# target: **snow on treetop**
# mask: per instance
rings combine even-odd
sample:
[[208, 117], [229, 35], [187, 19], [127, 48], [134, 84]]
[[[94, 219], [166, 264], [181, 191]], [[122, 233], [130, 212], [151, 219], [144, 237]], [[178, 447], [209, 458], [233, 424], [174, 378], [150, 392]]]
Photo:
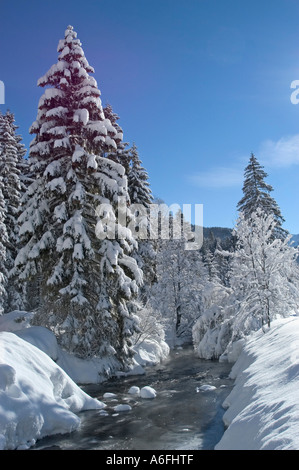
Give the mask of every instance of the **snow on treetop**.
[[63, 49], [65, 42], [65, 40], [64, 39], [60, 39], [57, 47], [57, 52], [59, 52]]
[[66, 37], [71, 34], [72, 36], [73, 37], [77, 37], [77, 33], [75, 32], [73, 27], [72, 25], [68, 25], [65, 32], [65, 37]]
[[[65, 33], [65, 39], [60, 39], [58, 44], [57, 51], [59, 54], [58, 58], [58, 62], [52, 66], [46, 74], [37, 81], [38, 86], [45, 86], [46, 84], [53, 83], [53, 79], [55, 79], [55, 75], [58, 72], [62, 72], [65, 68], [66, 70], [70, 67], [74, 70], [79, 70], [82, 68], [89, 72], [94, 73], [94, 69], [89, 64], [85, 57], [84, 52], [81, 46], [82, 45], [79, 39], [76, 40], [77, 34], [72, 27], [68, 27]], [[65, 73], [64, 72], [65, 76], [70, 76], [70, 74]], [[81, 74], [84, 75], [84, 71], [81, 72]]]

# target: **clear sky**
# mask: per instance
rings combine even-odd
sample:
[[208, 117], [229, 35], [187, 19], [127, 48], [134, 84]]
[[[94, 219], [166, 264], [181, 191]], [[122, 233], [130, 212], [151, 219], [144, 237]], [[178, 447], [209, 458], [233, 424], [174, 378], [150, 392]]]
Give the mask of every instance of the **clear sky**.
[[95, 77], [101, 90], [103, 106], [109, 102], [120, 117], [119, 123], [124, 130], [124, 140], [137, 145], [141, 159], [148, 172], [153, 193], [169, 204], [204, 204], [204, 226], [233, 227], [237, 217], [236, 205], [242, 196], [243, 173], [252, 151], [263, 165], [268, 175], [267, 182], [275, 188], [272, 194], [279, 205], [286, 222], [284, 227], [292, 233], [299, 233], [298, 203], [299, 199], [299, 106], [291, 103], [291, 83], [299, 78], [299, 0], [50, 0], [0, 0], [0, 79], [5, 85], [5, 104], [0, 106], [2, 113], [8, 108], [13, 112], [27, 149], [31, 140], [28, 129], [36, 117], [38, 102], [43, 90], [36, 85], [37, 81], [57, 60], [57, 45], [69, 23], [76, 30], [87, 59], [95, 69]]

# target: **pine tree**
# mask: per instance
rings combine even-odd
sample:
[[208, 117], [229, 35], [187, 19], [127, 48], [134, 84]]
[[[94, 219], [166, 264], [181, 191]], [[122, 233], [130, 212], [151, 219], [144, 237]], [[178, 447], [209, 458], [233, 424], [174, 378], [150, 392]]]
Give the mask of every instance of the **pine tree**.
[[144, 302], [148, 300], [149, 290], [156, 278], [156, 252], [155, 245], [150, 238], [150, 207], [153, 202], [153, 197], [150, 187], [148, 173], [142, 165], [135, 142], [130, 150], [129, 157], [130, 164], [128, 170], [128, 190], [130, 201], [131, 210], [135, 219], [134, 233], [137, 229], [136, 235], [138, 239], [138, 249], [134, 255], [144, 275], [144, 284], [141, 290], [141, 295]]
[[6, 210], [5, 203], [2, 191], [3, 187], [3, 181], [0, 176], [0, 315], [2, 315], [5, 309], [7, 297], [7, 293], [6, 289], [7, 285], [7, 279], [6, 256], [6, 247], [8, 243], [8, 237], [6, 227], [4, 222], [6, 215]]
[[111, 105], [107, 104], [103, 109], [104, 114], [106, 119], [108, 119], [116, 130], [118, 138], [116, 141], [116, 148], [106, 148], [103, 156], [105, 156], [113, 161], [122, 165], [125, 169], [127, 176], [128, 174], [129, 166], [130, 162], [130, 158], [128, 144], [127, 142], [123, 142], [123, 132], [122, 128], [118, 124], [119, 117], [113, 110]]
[[73, 27], [69, 26], [66, 30], [64, 39], [58, 42], [58, 61], [38, 82], [38, 86], [47, 87], [39, 102], [37, 118], [30, 129], [35, 136], [30, 146], [30, 172], [36, 177], [25, 195], [25, 207], [20, 217], [20, 234], [24, 243], [15, 264], [21, 278], [34, 280], [39, 287], [39, 306], [35, 322], [54, 329], [63, 347], [81, 357], [100, 356], [108, 372], [120, 367], [126, 368], [131, 361], [130, 339], [136, 327], [136, 319], [128, 307], [136, 296], [142, 280], [142, 274], [130, 254], [136, 243], [125, 226], [127, 214], [125, 210], [129, 199], [124, 167], [102, 156], [107, 149], [116, 149], [120, 135], [104, 114], [96, 81], [89, 74], [94, 71], [87, 61]]
[[25, 157], [27, 153], [27, 150], [25, 146], [22, 142], [22, 135], [17, 134], [18, 126], [16, 125], [15, 118], [14, 114], [8, 110], [6, 113], [5, 117], [9, 124], [14, 138], [16, 142], [17, 153], [18, 157], [17, 163], [17, 167], [19, 171], [20, 181], [20, 192], [22, 197], [26, 190], [30, 182], [29, 171], [29, 166], [28, 161]]
[[139, 204], [148, 209], [153, 200], [152, 193], [150, 187], [148, 173], [142, 165], [142, 161], [140, 159], [137, 147], [136, 147], [135, 142], [130, 150], [130, 158], [131, 164], [128, 173], [128, 190], [130, 198], [131, 204]]
[[21, 179], [21, 172], [27, 164], [23, 163], [25, 151], [24, 146], [20, 143], [21, 138], [15, 134], [17, 127], [14, 123], [14, 115], [8, 111], [5, 115], [0, 115], [0, 172], [2, 179], [2, 191], [5, 203], [5, 214], [4, 223], [7, 231], [6, 254], [7, 286], [7, 295], [5, 307], [5, 311], [17, 309], [24, 309], [24, 297], [20, 286], [18, 280], [11, 277], [8, 279], [16, 258], [19, 245], [18, 229], [17, 220], [21, 210], [21, 198], [22, 194], [25, 190], [25, 186]]
[[245, 169], [244, 176], [243, 197], [237, 205], [238, 210], [243, 213], [244, 217], [248, 219], [257, 209], [261, 209], [264, 214], [272, 214], [276, 223], [276, 228], [273, 236], [284, 238], [286, 237], [288, 232], [281, 227], [284, 221], [279, 207], [277, 203], [270, 195], [273, 190], [272, 186], [266, 183], [265, 179], [268, 175], [264, 170], [252, 152], [248, 165]]

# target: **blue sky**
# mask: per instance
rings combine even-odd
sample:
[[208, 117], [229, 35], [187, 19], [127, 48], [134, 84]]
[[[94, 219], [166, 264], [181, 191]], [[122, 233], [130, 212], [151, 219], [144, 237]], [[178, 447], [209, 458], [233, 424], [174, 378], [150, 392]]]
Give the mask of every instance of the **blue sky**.
[[236, 206], [242, 195], [243, 173], [252, 151], [264, 166], [268, 175], [267, 182], [275, 188], [272, 195], [277, 201], [286, 220], [285, 227], [292, 233], [299, 233], [298, 203], [299, 199], [299, 105], [291, 104], [291, 82], [299, 79], [299, 2], [295, 0], [99, 0], [53, 0], [7, 1], [1, 0], [0, 43], [1, 52], [0, 79], [5, 83], [5, 105], [0, 105], [2, 113], [8, 108], [13, 112], [27, 149], [31, 140], [28, 129], [36, 117], [38, 101], [43, 91], [36, 86], [37, 81], [57, 60], [57, 43], [70, 23], [76, 30], [89, 63], [95, 68], [95, 76], [102, 94], [103, 105], [109, 102], [120, 117], [119, 124], [123, 127], [125, 141], [136, 144], [143, 163], [148, 172], [153, 193], [169, 204], [204, 204], [204, 225], [233, 227], [237, 217]]

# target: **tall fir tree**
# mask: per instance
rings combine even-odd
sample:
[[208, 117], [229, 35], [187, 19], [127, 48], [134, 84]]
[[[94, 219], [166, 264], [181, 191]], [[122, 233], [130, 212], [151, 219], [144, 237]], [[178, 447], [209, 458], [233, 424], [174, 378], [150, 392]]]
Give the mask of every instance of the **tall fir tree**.
[[76, 33], [70, 25], [58, 45], [58, 61], [38, 82], [38, 86], [47, 87], [39, 102], [37, 118], [30, 129], [35, 136], [30, 146], [30, 172], [36, 176], [26, 193], [24, 210], [20, 217], [20, 234], [24, 243], [14, 266], [21, 278], [37, 280], [39, 285], [39, 306], [36, 316], [37, 323], [54, 329], [62, 346], [80, 357], [101, 357], [107, 375], [117, 368], [127, 368], [133, 359], [130, 340], [136, 328], [136, 318], [129, 308], [138, 292], [138, 285], [142, 283], [142, 273], [130, 254], [136, 244], [125, 224], [130, 215], [125, 209], [128, 198], [124, 166], [102, 157], [104, 151], [116, 149], [121, 136], [104, 114], [96, 81], [90, 74], [94, 71], [87, 61]]
[[134, 255], [139, 265], [143, 271], [144, 277], [144, 284], [141, 290], [142, 299], [145, 303], [148, 300], [149, 290], [151, 286], [156, 279], [156, 245], [150, 238], [150, 218], [151, 214], [150, 207], [153, 202], [153, 198], [150, 186], [147, 170], [143, 167], [137, 147], [133, 142], [129, 155], [129, 160], [130, 164], [128, 168], [128, 190], [132, 212], [135, 217], [135, 229], [137, 229], [138, 243], [138, 249]]
[[254, 154], [252, 152], [248, 165], [245, 169], [244, 175], [243, 196], [237, 205], [238, 210], [244, 214], [245, 218], [250, 218], [252, 214], [258, 209], [261, 209], [267, 215], [272, 214], [276, 223], [275, 233], [272, 235], [280, 238], [285, 238], [288, 233], [282, 226], [284, 219], [282, 216], [280, 209], [275, 199], [271, 197], [270, 193], [273, 191], [273, 187], [265, 182], [265, 178], [268, 176], [263, 167], [258, 161]]
[[9, 124], [14, 138], [16, 142], [17, 153], [18, 157], [17, 164], [17, 168], [19, 169], [20, 181], [20, 188], [21, 196], [23, 196], [30, 182], [29, 172], [29, 168], [28, 159], [26, 158], [27, 150], [25, 146], [22, 142], [22, 136], [17, 133], [17, 131], [20, 128], [16, 125], [15, 116], [12, 112], [8, 110], [5, 115], [5, 117]]
[[3, 181], [0, 175], [0, 316], [4, 313], [5, 308], [7, 299], [7, 289], [6, 291], [7, 284], [6, 251], [6, 247], [8, 243], [8, 236], [6, 228], [4, 221], [6, 216], [6, 208], [2, 190], [3, 188]]
[[21, 143], [21, 138], [16, 133], [17, 126], [15, 124], [13, 113], [8, 112], [4, 115], [0, 115], [0, 172], [2, 179], [2, 191], [5, 203], [5, 216], [4, 221], [7, 233], [6, 250], [7, 289], [7, 294], [5, 306], [5, 311], [17, 309], [24, 309], [25, 303], [23, 290], [18, 280], [10, 276], [11, 270], [13, 269], [19, 246], [18, 227], [17, 220], [21, 210], [21, 197], [25, 190], [25, 185], [22, 179], [22, 171], [25, 171], [26, 165], [25, 161], [23, 157], [26, 152], [24, 147]]
[[128, 173], [128, 189], [130, 200], [132, 204], [139, 204], [148, 209], [153, 200], [152, 193], [150, 187], [148, 173], [145, 168], [144, 168], [140, 159], [138, 150], [134, 142], [130, 151], [130, 160], [131, 164]]
[[123, 131], [118, 123], [119, 117], [113, 110], [111, 105], [107, 104], [103, 109], [104, 114], [106, 119], [108, 119], [116, 130], [119, 137], [116, 142], [116, 148], [109, 148], [104, 149], [104, 156], [105, 156], [113, 161], [122, 165], [125, 169], [127, 176], [129, 168], [130, 161], [130, 157], [129, 153], [130, 151], [128, 143], [123, 141]]

